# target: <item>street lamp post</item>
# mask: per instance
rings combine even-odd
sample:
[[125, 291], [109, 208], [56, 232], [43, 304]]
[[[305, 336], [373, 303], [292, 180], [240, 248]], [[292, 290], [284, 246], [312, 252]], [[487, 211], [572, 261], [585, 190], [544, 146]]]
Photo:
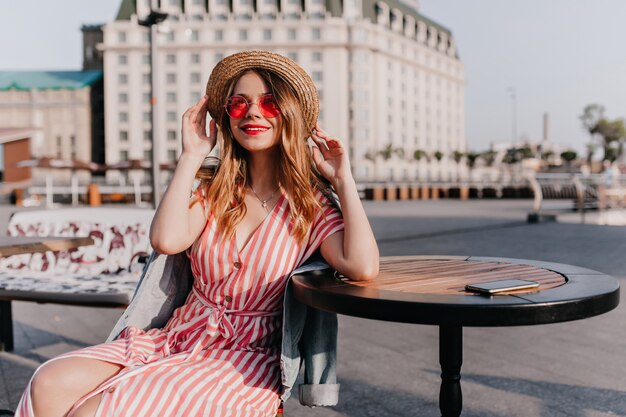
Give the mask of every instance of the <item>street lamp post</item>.
[[156, 38], [159, 23], [163, 22], [167, 18], [168, 14], [151, 9], [149, 15], [143, 20], [138, 21], [139, 25], [147, 27], [150, 31], [149, 41], [150, 45], [150, 50], [149, 54], [150, 60], [150, 77], [151, 81], [150, 86], [151, 125], [150, 129], [151, 133], [152, 159], [152, 199], [153, 207], [156, 209], [160, 201], [160, 149], [160, 141], [156, 138], [161, 136], [161, 129], [156, 128], [157, 122], [157, 115], [155, 109], [157, 103], [158, 91], [158, 83], [156, 82], [157, 56], [156, 49], [157, 45]]
[[512, 101], [512, 140], [513, 144], [515, 144], [517, 140], [517, 122], [516, 99], [516, 88], [514, 87], [509, 87], [507, 91], [510, 93]]

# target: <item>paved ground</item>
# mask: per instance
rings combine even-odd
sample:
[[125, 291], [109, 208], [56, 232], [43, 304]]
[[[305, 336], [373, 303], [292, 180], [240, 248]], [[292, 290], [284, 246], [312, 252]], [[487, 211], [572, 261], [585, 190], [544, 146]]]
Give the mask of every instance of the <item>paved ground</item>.
[[[583, 417], [626, 416], [626, 303], [606, 315], [569, 323], [511, 328], [465, 328], [463, 377], [464, 417]], [[365, 203], [383, 255], [435, 254], [452, 255], [473, 255], [528, 258], [574, 264], [602, 271], [618, 278], [622, 287], [626, 286], [626, 228], [572, 223], [552, 223], [528, 224], [524, 221], [531, 201], [440, 201]], [[435, 327], [388, 323], [340, 316], [338, 373], [342, 387], [340, 402], [337, 407], [308, 409], [291, 400], [286, 405], [286, 417], [439, 416], [437, 403], [439, 382], [437, 331]], [[14, 407], [33, 370], [41, 361], [68, 350], [100, 342], [105, 338], [121, 310], [14, 303], [14, 318], [16, 329], [16, 349], [14, 353], [0, 353], [0, 407]], [[9, 208], [0, 207], [0, 231], [4, 226]], [[548, 202], [552, 208], [568, 207], [570, 202]]]

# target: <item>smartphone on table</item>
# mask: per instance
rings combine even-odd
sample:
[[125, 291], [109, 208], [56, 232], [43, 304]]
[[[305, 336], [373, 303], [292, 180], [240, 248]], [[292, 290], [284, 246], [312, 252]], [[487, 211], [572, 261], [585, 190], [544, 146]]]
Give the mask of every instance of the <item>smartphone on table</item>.
[[512, 291], [526, 289], [538, 288], [540, 283], [532, 281], [516, 279], [504, 279], [506, 280], [501, 280], [471, 284], [467, 284], [465, 287], [466, 290], [485, 294], [495, 294]]

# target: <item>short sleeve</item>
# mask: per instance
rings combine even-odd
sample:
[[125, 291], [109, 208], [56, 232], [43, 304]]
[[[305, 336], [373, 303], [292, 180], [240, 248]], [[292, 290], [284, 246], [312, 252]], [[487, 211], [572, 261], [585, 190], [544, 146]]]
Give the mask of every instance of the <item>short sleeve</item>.
[[344, 223], [342, 214], [338, 208], [334, 206], [328, 198], [318, 191], [316, 195], [322, 206], [322, 208], [316, 215], [312, 225], [306, 252], [305, 260], [307, 258], [315, 252], [326, 238], [335, 233], [344, 230]]
[[191, 192], [189, 204], [189, 209], [197, 203], [200, 203], [204, 210], [206, 210], [206, 202], [205, 187], [201, 186], [201, 181], [195, 180]]

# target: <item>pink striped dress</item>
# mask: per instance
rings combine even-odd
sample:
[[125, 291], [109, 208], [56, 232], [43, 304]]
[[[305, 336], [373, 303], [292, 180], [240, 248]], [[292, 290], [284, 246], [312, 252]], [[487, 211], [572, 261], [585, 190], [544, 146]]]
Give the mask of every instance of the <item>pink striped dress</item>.
[[[280, 351], [282, 298], [289, 274], [306, 260], [328, 236], [344, 228], [340, 212], [318, 191], [323, 208], [315, 218], [307, 240], [301, 245], [289, 232], [290, 207], [284, 193], [241, 250], [237, 249], [235, 236], [227, 240], [218, 232], [215, 217], [209, 213], [205, 229], [188, 251], [195, 280], [193, 287], [184, 305], [176, 309], [164, 328], [145, 330], [128, 326], [115, 341], [86, 348], [54, 358], [81, 357], [93, 358], [123, 365], [122, 371], [79, 400], [69, 413], [68, 417], [86, 400], [98, 394], [103, 394], [96, 416], [150, 416], [273, 417], [279, 407], [281, 390], [279, 361]], [[29, 385], [18, 406], [16, 416], [33, 416]]]

